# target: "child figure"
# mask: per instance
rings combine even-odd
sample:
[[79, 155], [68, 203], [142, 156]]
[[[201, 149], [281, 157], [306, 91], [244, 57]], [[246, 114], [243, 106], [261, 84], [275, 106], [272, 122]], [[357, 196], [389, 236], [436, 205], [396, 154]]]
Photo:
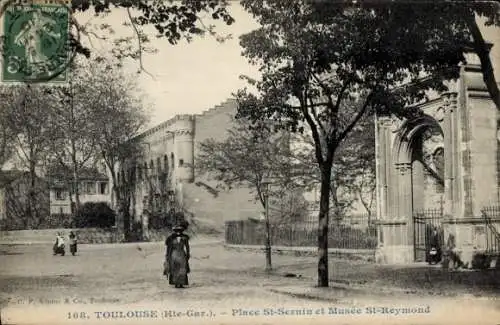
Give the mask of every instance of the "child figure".
[[64, 239], [61, 233], [58, 233], [56, 237], [56, 240], [53, 247], [53, 253], [54, 255], [61, 254], [63, 257], [65, 254], [65, 250]]
[[77, 251], [77, 238], [74, 232], [72, 231], [71, 230], [69, 234], [69, 238], [70, 252], [74, 257]]

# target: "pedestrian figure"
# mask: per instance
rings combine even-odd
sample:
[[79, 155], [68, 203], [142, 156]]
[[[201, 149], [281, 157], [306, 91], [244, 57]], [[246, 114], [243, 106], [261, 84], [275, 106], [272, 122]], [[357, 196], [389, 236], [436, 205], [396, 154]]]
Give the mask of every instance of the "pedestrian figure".
[[464, 263], [463, 262], [460, 257], [460, 253], [456, 247], [455, 238], [455, 236], [450, 234], [447, 241], [447, 254], [450, 262], [452, 262], [453, 268], [456, 269], [463, 267], [463, 268], [467, 268], [468, 265]]
[[173, 233], [166, 240], [166, 260], [164, 274], [168, 277], [170, 285], [175, 285], [176, 288], [182, 288], [188, 285], [188, 273], [190, 273], [189, 261], [190, 255], [189, 236], [183, 233], [187, 227], [187, 223], [183, 222], [173, 227]]
[[427, 262], [430, 264], [436, 264], [442, 261], [442, 250], [440, 241], [440, 237], [437, 226], [433, 226], [430, 234], [429, 235], [429, 243], [428, 241], [429, 246], [427, 252]]
[[65, 248], [64, 239], [62, 233], [58, 232], [60, 233], [57, 233], [56, 240], [53, 247], [53, 255], [61, 254], [63, 257], [65, 254]]
[[70, 252], [74, 257], [77, 251], [77, 239], [76, 234], [72, 231], [70, 231], [69, 236]]

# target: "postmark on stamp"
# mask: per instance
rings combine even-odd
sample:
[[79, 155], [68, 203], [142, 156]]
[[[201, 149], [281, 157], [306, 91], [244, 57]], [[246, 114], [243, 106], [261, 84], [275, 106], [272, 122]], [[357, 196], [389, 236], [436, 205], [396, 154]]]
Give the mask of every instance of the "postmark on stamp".
[[2, 81], [7, 83], [26, 82], [65, 82], [67, 78], [67, 66], [71, 58], [70, 49], [70, 9], [63, 4], [35, 4], [23, 5], [17, 4], [9, 6], [4, 14], [4, 33], [3, 52]]

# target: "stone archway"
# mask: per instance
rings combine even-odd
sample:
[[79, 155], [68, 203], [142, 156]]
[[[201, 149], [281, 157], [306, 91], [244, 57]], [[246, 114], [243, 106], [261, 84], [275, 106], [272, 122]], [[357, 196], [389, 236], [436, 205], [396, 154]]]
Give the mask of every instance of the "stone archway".
[[462, 185], [457, 173], [459, 167], [456, 154], [459, 148], [457, 129], [456, 93], [445, 93], [420, 106], [421, 115], [410, 120], [382, 117], [377, 118], [376, 147], [378, 217], [380, 226], [379, 246], [383, 248], [383, 253], [390, 263], [409, 263], [415, 260], [415, 239], [414, 216], [416, 211], [433, 209], [433, 213], [442, 219], [443, 214], [452, 214], [452, 210], [461, 207], [460, 194], [457, 187]]
[[486, 89], [482, 79], [480, 67], [474, 59], [474, 54], [470, 54], [461, 70], [459, 79], [448, 82], [449, 92], [429, 94], [429, 99], [413, 107], [423, 113], [420, 117], [411, 121], [388, 117], [377, 117], [376, 124], [377, 215], [379, 228], [379, 246], [377, 250], [377, 261], [384, 263], [409, 263], [414, 261], [414, 239], [413, 214], [415, 210], [438, 208], [442, 210], [442, 221], [445, 237], [453, 236], [456, 240], [456, 247], [465, 253], [474, 250], [475, 244], [474, 239], [481, 223], [481, 210], [486, 206], [499, 203], [500, 166], [499, 162], [500, 152], [497, 138], [500, 116]]
[[[425, 115], [416, 119], [404, 123], [397, 137], [398, 145], [394, 148], [397, 150], [395, 160], [400, 172], [403, 182], [410, 182], [410, 184], [402, 184], [409, 187], [411, 207], [409, 206], [404, 210], [405, 214], [413, 214], [420, 211], [432, 209], [439, 209], [443, 212], [444, 204], [444, 133], [442, 128], [438, 121], [433, 117], [429, 115]], [[399, 197], [398, 201], [400, 205], [402, 201], [408, 199], [405, 197]], [[405, 190], [402, 192], [396, 192], [397, 195], [408, 192]], [[410, 177], [404, 177], [407, 173], [411, 173]], [[404, 166], [405, 168], [406, 173], [403, 173]]]

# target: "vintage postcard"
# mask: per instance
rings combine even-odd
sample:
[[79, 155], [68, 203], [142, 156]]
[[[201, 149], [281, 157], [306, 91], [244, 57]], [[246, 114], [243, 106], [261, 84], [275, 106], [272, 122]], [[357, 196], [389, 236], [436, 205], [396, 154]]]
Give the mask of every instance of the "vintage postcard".
[[495, 1], [194, 0], [0, 0], [0, 325], [189, 324], [500, 324], [500, 6]]

